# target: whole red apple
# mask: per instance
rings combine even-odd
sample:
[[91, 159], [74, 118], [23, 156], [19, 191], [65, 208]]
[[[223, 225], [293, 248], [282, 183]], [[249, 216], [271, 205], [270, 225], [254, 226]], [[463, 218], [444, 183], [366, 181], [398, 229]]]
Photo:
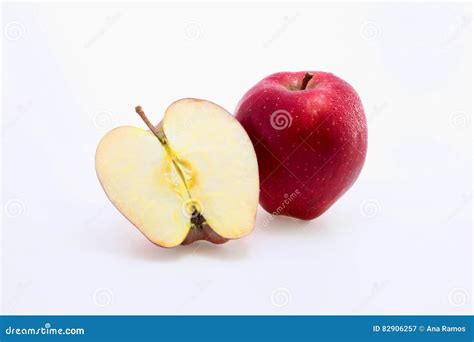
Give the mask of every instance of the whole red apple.
[[367, 126], [363, 106], [355, 90], [345, 81], [330, 73], [322, 72], [281, 72], [266, 77], [247, 92], [236, 107], [236, 116], [248, 133], [255, 147], [259, 166], [260, 188], [260, 203], [264, 209], [273, 214], [289, 216], [307, 220], [314, 219], [323, 213], [350, 188], [360, 173], [365, 160], [367, 147]]

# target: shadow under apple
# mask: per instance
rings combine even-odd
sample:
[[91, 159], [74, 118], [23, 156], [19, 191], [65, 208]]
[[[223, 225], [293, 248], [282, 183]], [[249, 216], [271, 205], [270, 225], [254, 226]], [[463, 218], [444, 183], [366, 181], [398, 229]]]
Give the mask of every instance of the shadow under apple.
[[[230, 261], [237, 261], [246, 257], [248, 253], [248, 245], [240, 243], [237, 241], [229, 241], [224, 244], [213, 244], [204, 240], [197, 241], [188, 245], [182, 245], [172, 248], [162, 248], [153, 244], [142, 237], [124, 242], [128, 245], [127, 252], [132, 257], [149, 261], [158, 262], [175, 262], [185, 258], [206, 257], [206, 258]], [[238, 246], [231, 246], [234, 244], [238, 244]]]
[[272, 215], [262, 211], [257, 216], [256, 229], [259, 233], [269, 237], [283, 236], [290, 240], [296, 237], [300, 238], [303, 237], [310, 239], [318, 236], [325, 235], [330, 229], [328, 220], [323, 217], [319, 217], [313, 220], [302, 220], [286, 216], [278, 215]]

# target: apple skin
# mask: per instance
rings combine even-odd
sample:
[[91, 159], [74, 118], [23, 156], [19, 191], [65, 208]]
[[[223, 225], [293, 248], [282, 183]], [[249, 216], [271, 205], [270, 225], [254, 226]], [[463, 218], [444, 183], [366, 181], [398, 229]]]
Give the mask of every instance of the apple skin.
[[[265, 210], [271, 213], [293, 217], [305, 220], [311, 220], [321, 215], [347, 191], [359, 176], [365, 160], [367, 148], [367, 125], [364, 110], [360, 99], [355, 90], [345, 81], [330, 73], [309, 71], [307, 72], [282, 72], [273, 74], [263, 79], [246, 93], [237, 106], [235, 113], [236, 117], [247, 131], [255, 147], [259, 167], [260, 187], [260, 203]], [[313, 76], [305, 86], [303, 81], [307, 73]]]

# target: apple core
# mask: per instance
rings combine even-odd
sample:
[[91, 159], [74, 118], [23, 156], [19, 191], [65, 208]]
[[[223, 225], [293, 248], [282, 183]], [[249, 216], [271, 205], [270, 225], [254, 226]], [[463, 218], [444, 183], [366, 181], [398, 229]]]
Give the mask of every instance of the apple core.
[[147, 125], [149, 131], [129, 126], [118, 127], [107, 133], [100, 142], [96, 154], [96, 167], [98, 178], [108, 197], [121, 213], [139, 229], [149, 240], [163, 247], [171, 247], [200, 240], [207, 240], [214, 243], [221, 243], [247, 235], [253, 229], [259, 195], [258, 166], [254, 149], [249, 137], [239, 122], [221, 107], [208, 101], [195, 99], [183, 99], [173, 103], [166, 111], [163, 119], [157, 127], [153, 126], [140, 106], [136, 107], [136, 111]]

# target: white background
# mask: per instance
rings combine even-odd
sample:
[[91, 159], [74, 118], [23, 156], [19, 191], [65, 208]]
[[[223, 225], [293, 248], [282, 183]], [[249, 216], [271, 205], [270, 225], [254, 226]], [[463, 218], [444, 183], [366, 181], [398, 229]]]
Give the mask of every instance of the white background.
[[[414, 4], [196, 4], [175, 4], [3, 5], [2, 183], [2, 312], [8, 314], [470, 314], [472, 305], [471, 76], [471, 5]], [[141, 103], [154, 122], [159, 121], [165, 108], [176, 99], [187, 97], [206, 98], [232, 111], [243, 93], [267, 74], [285, 71], [318, 70], [333, 72], [352, 84], [361, 96], [369, 122], [369, 148], [366, 164], [355, 186], [323, 216], [311, 222], [276, 217], [267, 228], [262, 223], [269, 215], [260, 209], [253, 235], [218, 247], [204, 242], [168, 250], [154, 246], [109, 203], [96, 178], [93, 159], [98, 141], [112, 127], [127, 124], [145, 127], [132, 108]]]

